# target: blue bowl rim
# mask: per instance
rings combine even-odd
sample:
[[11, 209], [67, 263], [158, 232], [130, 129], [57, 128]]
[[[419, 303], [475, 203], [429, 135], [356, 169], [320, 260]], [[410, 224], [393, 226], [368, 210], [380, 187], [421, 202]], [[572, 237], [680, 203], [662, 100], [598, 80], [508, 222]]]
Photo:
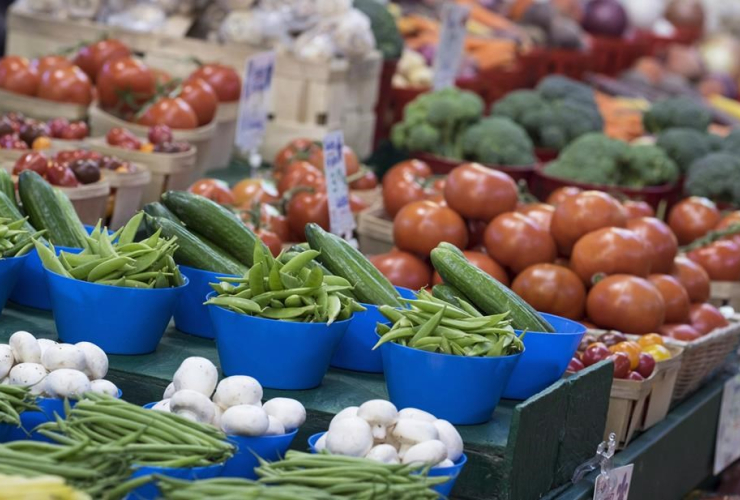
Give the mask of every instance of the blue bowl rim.
[[192, 271], [216, 275], [218, 277], [239, 277], [238, 275], [226, 273], [220, 273], [197, 268], [191, 266], [187, 266], [182, 264], [178, 264], [179, 270]]
[[[526, 333], [528, 335], [532, 334], [535, 335], [560, 336], [569, 336], [582, 335], [588, 330], [584, 325], [583, 327], [583, 331], [577, 332], [542, 332], [531, 330], [533, 331], [527, 330]], [[548, 318], [557, 318], [558, 320], [565, 321], [572, 323], [577, 324], [582, 326], [578, 321], [548, 313], [538, 312], [538, 314], [543, 315], [545, 319], [549, 322]], [[514, 330], [519, 333], [525, 332], [524, 330]]]
[[189, 470], [198, 471], [211, 469], [218, 468], [223, 468], [229, 459], [226, 459], [225, 461], [212, 464], [206, 466], [186, 467], [164, 467], [145, 464], [137, 464], [135, 463], [131, 465], [132, 472], [143, 468], [150, 468], [154, 470], [167, 471], [176, 471]]
[[44, 267], [45, 272], [56, 276], [64, 280], [71, 281], [81, 284], [81, 286], [100, 287], [104, 287], [107, 289], [133, 290], [141, 292], [154, 293], [166, 293], [175, 290], [180, 290], [186, 287], [189, 283], [187, 276], [183, 275], [184, 282], [181, 286], [164, 288], [153, 288], [149, 289], [143, 288], [119, 287], [110, 285], [100, 285], [102, 284], [88, 282], [67, 277], [50, 270]]
[[[51, 401], [61, 401], [63, 402], [65, 398], [52, 398], [39, 396], [41, 397], [37, 397], [37, 401], [42, 401], [46, 400]], [[116, 396], [116, 399], [122, 399], [123, 390], [117, 387], [118, 392]], [[66, 398], [66, 399], [77, 402], [81, 400], [79, 399], [75, 399]]]
[[[373, 308], [377, 308], [381, 307], [380, 305], [367, 303], [358, 301], [359, 303], [367, 308], [368, 306]], [[410, 288], [397, 286], [394, 286], [395, 289], [401, 289], [409, 291], [414, 294], [418, 294], [418, 292]]]
[[30, 253], [30, 251], [25, 254], [20, 256], [6, 257], [4, 257], [0, 256], [0, 262], [11, 261], [15, 260], [22, 261], [28, 257]]

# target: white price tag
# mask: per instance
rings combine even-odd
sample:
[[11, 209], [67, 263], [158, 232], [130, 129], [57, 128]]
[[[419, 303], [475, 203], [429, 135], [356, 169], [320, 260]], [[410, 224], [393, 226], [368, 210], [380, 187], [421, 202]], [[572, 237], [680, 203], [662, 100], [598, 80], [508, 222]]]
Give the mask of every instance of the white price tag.
[[442, 25], [433, 65], [434, 78], [433, 85], [434, 90], [454, 86], [463, 56], [463, 47], [466, 34], [466, 26], [470, 8], [452, 3], [447, 3], [443, 5], [442, 18]]
[[612, 469], [606, 474], [601, 474], [597, 477], [594, 488], [594, 500], [628, 500], [634, 464], [628, 465]]
[[720, 411], [716, 441], [714, 465], [714, 474], [717, 475], [740, 457], [740, 375], [737, 375], [727, 381], [724, 386]]
[[349, 194], [343, 150], [343, 135], [341, 131], [333, 131], [326, 135], [323, 142], [324, 160], [324, 171], [325, 175], [329, 209], [331, 232], [347, 239], [351, 239], [355, 224], [349, 205]]
[[258, 54], [247, 61], [239, 105], [235, 143], [237, 149], [244, 153], [255, 152], [261, 144], [266, 128], [270, 92], [275, 63], [275, 53], [271, 51]]

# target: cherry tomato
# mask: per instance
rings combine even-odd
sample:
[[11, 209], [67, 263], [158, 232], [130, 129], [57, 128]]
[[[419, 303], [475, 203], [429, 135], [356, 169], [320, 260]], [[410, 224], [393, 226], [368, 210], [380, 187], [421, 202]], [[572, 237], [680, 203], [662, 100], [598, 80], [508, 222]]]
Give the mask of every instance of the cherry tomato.
[[613, 374], [614, 378], [623, 379], [627, 377], [630, 371], [631, 367], [631, 359], [626, 353], [622, 352], [615, 352], [606, 359], [612, 360], [614, 366], [614, 370]]
[[[343, 154], [345, 165], [345, 171], [347, 176], [351, 176], [357, 174], [360, 170], [361, 165], [359, 159], [354, 151], [349, 146], [345, 145], [343, 147]], [[323, 147], [316, 147], [309, 150], [309, 156], [307, 161], [323, 173], [324, 169], [324, 164]]]
[[13, 175], [19, 175], [22, 171], [29, 170], [34, 171], [43, 177], [46, 175], [49, 164], [49, 158], [41, 152], [30, 152], [24, 154], [16, 161], [12, 171]]
[[553, 262], [556, 256], [555, 244], [549, 232], [531, 218], [515, 212], [508, 212], [498, 216], [489, 223], [484, 236], [485, 245], [488, 252], [497, 262], [512, 269], [515, 274], [534, 264]]
[[[672, 358], [671, 352], [665, 346], [656, 344], [644, 348], [644, 352], [654, 358], [654, 362], [659, 362], [667, 360]], [[641, 372], [641, 374], [647, 378], [645, 374]]]
[[[482, 270], [506, 286], [509, 286], [510, 281], [505, 269], [487, 255], [481, 252], [471, 251], [463, 251], [463, 253], [470, 263]], [[441, 284], [443, 281], [439, 273], [435, 271], [432, 280], [432, 285]]]
[[663, 337], [659, 334], [655, 333], [651, 333], [640, 336], [637, 342], [640, 347], [644, 347], [657, 344], [660, 345], [664, 345]]
[[279, 180], [287, 166], [295, 160], [308, 160], [313, 150], [322, 147], [314, 141], [304, 138], [299, 138], [291, 141], [277, 153], [273, 161], [273, 176], [275, 180]]
[[147, 138], [152, 144], [156, 145], [173, 142], [174, 138], [173, 135], [172, 130], [169, 126], [165, 125], [155, 125], [150, 128], [147, 134]]
[[588, 294], [586, 305], [588, 318], [601, 328], [614, 329], [627, 333], [642, 334], [657, 331], [664, 321], [665, 311], [665, 304], [659, 291], [647, 280], [638, 277], [626, 275], [611, 275], [595, 284]]
[[431, 269], [422, 259], [411, 253], [398, 250], [394, 250], [388, 253], [376, 255], [369, 258], [373, 265], [395, 286], [404, 287], [413, 290], [419, 290], [429, 286], [431, 277]]
[[394, 165], [384, 176], [382, 182], [383, 189], [382, 191], [384, 208], [387, 214], [393, 217], [406, 205], [412, 202], [424, 200], [432, 191], [426, 188], [426, 183], [432, 178], [432, 171], [427, 164], [418, 160], [409, 160]]
[[589, 286], [594, 276], [598, 274], [630, 274], [646, 278], [650, 271], [650, 260], [646, 245], [635, 233], [629, 230], [615, 227], [607, 227], [590, 232], [580, 238], [573, 248], [571, 259], [571, 269]]
[[542, 203], [530, 203], [518, 207], [516, 211], [531, 218], [541, 225], [545, 230], [550, 231], [551, 223], [555, 208], [554, 206]]
[[282, 246], [283, 242], [277, 235], [277, 234], [269, 230], [263, 228], [259, 228], [254, 232], [270, 250], [270, 251], [275, 257], [279, 255], [282, 250]]
[[730, 324], [717, 308], [707, 303], [692, 304], [689, 313], [690, 323], [701, 335], [705, 335], [719, 328], [722, 328]]
[[635, 371], [632, 371], [628, 374], [627, 379], [630, 380], [640, 382], [644, 381], [645, 379], [639, 372]]
[[7, 56], [0, 59], [0, 87], [10, 92], [31, 96], [35, 96], [39, 85], [40, 76], [36, 67], [32, 66], [29, 60], [23, 57], [15, 56]]
[[659, 329], [660, 335], [678, 340], [690, 342], [701, 337], [701, 335], [693, 326], [686, 324], [665, 324]]
[[688, 244], [705, 235], [719, 224], [721, 217], [720, 213], [715, 204], [711, 201], [705, 198], [697, 197], [688, 197], [677, 204], [669, 211], [668, 223], [678, 239], [679, 244], [684, 245]]
[[720, 240], [698, 249], [692, 251], [687, 254], [688, 258], [700, 265], [708, 274], [710, 280], [723, 281], [736, 281], [740, 280], [740, 245], [731, 240]]
[[105, 62], [113, 59], [129, 57], [131, 53], [128, 47], [121, 42], [115, 39], [104, 39], [82, 48], [78, 53], [74, 59], [74, 64], [82, 69], [92, 81], [96, 81], [96, 79]]
[[585, 367], [583, 363], [580, 359], [574, 357], [570, 361], [566, 370], [568, 372], [577, 372], [583, 370]]
[[81, 121], [76, 121], [68, 124], [63, 128], [59, 137], [64, 140], [81, 140], [89, 136], [89, 127], [85, 122]]
[[19, 138], [18, 134], [8, 134], [0, 137], [0, 149], [20, 149], [24, 150], [29, 148], [28, 144]]
[[199, 78], [189, 80], [183, 84], [182, 89], [178, 97], [187, 102], [196, 114], [198, 126], [202, 126], [210, 123], [216, 115], [218, 104], [218, 97], [214, 89], [204, 80]]
[[688, 321], [690, 302], [688, 293], [678, 280], [672, 276], [663, 274], [654, 274], [649, 276], [649, 280], [656, 288], [662, 296], [665, 304], [665, 317], [664, 321], [667, 323], [684, 323]]
[[283, 242], [287, 242], [291, 240], [291, 233], [287, 217], [283, 215], [274, 207], [266, 203], [263, 203], [260, 208], [260, 225], [265, 228], [275, 233]]
[[50, 162], [50, 163], [46, 173], [46, 178], [51, 185], [65, 187], [76, 187], [80, 184], [73, 171], [67, 166], [54, 161]]
[[678, 251], [678, 242], [670, 227], [660, 220], [653, 217], [640, 217], [627, 220], [626, 227], [638, 235], [646, 244], [647, 250], [650, 257], [651, 268], [651, 272], [658, 273], [666, 273], [670, 272], [675, 257]]
[[592, 333], [587, 333], [583, 335], [578, 347], [578, 351], [583, 352], [590, 345], [601, 341], [598, 337]]
[[130, 57], [121, 57], [107, 60], [103, 65], [96, 77], [96, 84], [98, 100], [103, 109], [131, 109], [131, 104], [138, 107], [155, 95], [156, 83], [154, 75], [150, 69], [141, 62]]
[[476, 163], [466, 163], [456, 168], [449, 173], [444, 188], [444, 196], [448, 206], [467, 219], [490, 221], [501, 214], [515, 210], [518, 199], [518, 192], [516, 184], [512, 178], [504, 173]]
[[225, 182], [215, 179], [210, 179], [206, 178], [197, 181], [188, 188], [189, 192], [202, 196], [223, 205], [234, 205], [234, 198], [228, 186]]
[[614, 345], [609, 348], [610, 351], [614, 353], [619, 352], [625, 353], [629, 357], [630, 363], [630, 369], [632, 370], [636, 369], [639, 363], [639, 355], [642, 349], [636, 342], [627, 340]]
[[[715, 229], [718, 230], [722, 230], [730, 228], [732, 226], [736, 226], [740, 225], [740, 210], [736, 210], [724, 216], [720, 222]], [[740, 245], [740, 233], [736, 233], [736, 234], [726, 237], [726, 239], [730, 240]]]
[[288, 204], [286, 213], [290, 229], [295, 237], [303, 241], [305, 240], [305, 226], [309, 223], [313, 222], [317, 224], [327, 231], [330, 229], [330, 222], [328, 202], [327, 196], [325, 191], [318, 191], [313, 193], [305, 192], [300, 192], [293, 196]]
[[448, 242], [462, 249], [466, 248], [468, 240], [467, 228], [464, 220], [454, 211], [447, 207], [428, 201], [417, 201], [407, 205], [400, 210], [394, 219], [393, 228], [394, 241], [399, 249], [426, 256], [441, 242]]
[[576, 274], [568, 269], [551, 264], [536, 264], [527, 268], [516, 277], [512, 285], [512, 290], [536, 310], [542, 312], [553, 314], [576, 320], [582, 319], [585, 307], [586, 290], [583, 284]]
[[106, 135], [106, 142], [110, 145], [123, 147], [126, 149], [136, 150], [140, 149], [141, 145], [140, 139], [127, 129], [120, 127], [115, 127], [110, 129]]
[[627, 336], [620, 332], [612, 331], [606, 333], [599, 336], [597, 340], [603, 343], [608, 347], [612, 348], [611, 347], [622, 342], [628, 341]]
[[553, 206], [557, 206], [567, 199], [573, 197], [582, 192], [580, 188], [573, 186], [564, 186], [553, 191], [547, 198], [546, 203]]
[[564, 255], [570, 255], [574, 245], [583, 235], [604, 227], [624, 227], [626, 223], [626, 214], [624, 208], [616, 199], [605, 193], [597, 191], [585, 191], [566, 199], [556, 207], [551, 224], [551, 232], [557, 244], [558, 250]]
[[378, 179], [376, 175], [373, 171], [368, 170], [363, 176], [358, 179], [351, 182], [350, 185], [350, 189], [355, 190], [361, 191], [373, 189], [377, 187], [378, 183]]
[[76, 66], [68, 66], [68, 67], [52, 69], [45, 72], [41, 75], [37, 96], [41, 98], [53, 101], [77, 104], [85, 106], [89, 105], [93, 98], [92, 83], [86, 74]]
[[37, 70], [40, 76], [48, 70], [71, 67], [74, 64], [69, 59], [63, 56], [55, 55], [49, 55], [34, 59], [31, 63]]
[[147, 107], [145, 112], [137, 121], [138, 124], [149, 126], [161, 125], [165, 125], [173, 129], [192, 129], [198, 127], [198, 119], [195, 113], [188, 103], [180, 98], [170, 98], [166, 97], [160, 99], [151, 105]]
[[231, 190], [235, 200], [235, 204], [243, 209], [250, 209], [256, 203], [275, 203], [278, 199], [278, 193], [274, 186], [260, 179], [246, 178], [236, 184]]
[[588, 346], [583, 353], [581, 359], [583, 363], [586, 367], [590, 366], [598, 362], [608, 358], [612, 353], [603, 343], [597, 342]]
[[643, 201], [629, 200], [625, 200], [622, 204], [625, 209], [627, 216], [628, 220], [637, 218], [646, 217], [655, 217], [655, 212], [653, 208], [647, 203]]
[[710, 296], [710, 279], [706, 271], [699, 265], [686, 257], [680, 256], [674, 259], [674, 263], [670, 274], [678, 280], [686, 290], [692, 303], [698, 303], [707, 301]]
[[219, 102], [231, 102], [238, 101], [241, 95], [241, 80], [238, 74], [233, 67], [215, 63], [207, 64], [201, 66], [191, 74], [190, 79], [200, 78], [204, 80], [211, 86], [218, 96]]

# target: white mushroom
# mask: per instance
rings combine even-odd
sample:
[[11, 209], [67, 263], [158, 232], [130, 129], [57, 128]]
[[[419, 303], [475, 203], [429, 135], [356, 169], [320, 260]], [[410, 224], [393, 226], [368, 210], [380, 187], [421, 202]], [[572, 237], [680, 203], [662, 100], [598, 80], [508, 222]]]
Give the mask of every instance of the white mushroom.
[[403, 459], [407, 450], [417, 444], [427, 441], [438, 439], [438, 432], [433, 423], [426, 421], [407, 418], [405, 419], [400, 419], [396, 424], [392, 432], [393, 437], [397, 440], [400, 445], [399, 450], [399, 457]]
[[397, 451], [391, 444], [381, 444], [372, 448], [368, 453], [365, 458], [387, 464], [396, 464], [400, 463]]
[[433, 466], [433, 468], [443, 468], [452, 467], [455, 465], [454, 462], [449, 459], [446, 459], [441, 462]]
[[223, 411], [219, 406], [214, 404], [213, 406], [214, 408], [214, 416], [211, 422], [211, 424], [215, 427], [219, 429], [221, 428], [221, 419], [223, 415]]
[[252, 405], [245, 404], [229, 407], [223, 414], [221, 420], [221, 427], [224, 432], [229, 435], [246, 436], [263, 436], [269, 427], [269, 418], [266, 412], [260, 407]]
[[43, 392], [43, 388], [40, 384], [47, 375], [47, 371], [43, 365], [36, 363], [21, 363], [14, 366], [9, 373], [9, 381], [10, 385], [31, 387], [32, 393], [37, 394]]
[[75, 346], [83, 352], [86, 364], [85, 373], [89, 376], [91, 380], [103, 379], [107, 374], [109, 365], [108, 358], [104, 351], [101, 348], [94, 344], [89, 342], [78, 342]]
[[84, 393], [91, 390], [91, 384], [87, 376], [82, 372], [77, 370], [65, 368], [61, 368], [48, 374], [44, 382], [44, 390], [51, 398], [66, 398], [77, 399], [81, 398]]
[[150, 409], [164, 412], [169, 412], [171, 411], [170, 406], [170, 401], [172, 401], [169, 398], [159, 401]]
[[214, 364], [206, 358], [200, 357], [189, 357], [184, 360], [173, 376], [173, 383], [176, 392], [186, 389], [198, 392], [210, 398], [216, 386], [218, 378], [218, 373]]
[[328, 433], [324, 433], [316, 442], [314, 446], [314, 450], [317, 452], [320, 452], [326, 448], [326, 442]]
[[433, 423], [439, 434], [438, 439], [446, 445], [448, 451], [447, 458], [453, 462], [456, 462], [461, 456], [463, 452], [463, 441], [459, 433], [451, 423], [442, 419], [438, 419]]
[[42, 358], [45, 350], [49, 347], [57, 344], [57, 342], [50, 339], [42, 338], [36, 340], [39, 346], [41, 353]]
[[327, 433], [326, 448], [330, 453], [348, 456], [363, 457], [373, 448], [373, 442], [372, 429], [366, 421], [358, 417], [348, 417], [335, 422]]
[[355, 406], [352, 406], [345, 408], [336, 414], [332, 419], [329, 425], [329, 430], [331, 430], [334, 424], [339, 421], [346, 418], [356, 417], [359, 409], [359, 407]]
[[268, 428], [264, 434], [265, 435], [284, 435], [286, 432], [285, 428], [281, 421], [274, 417], [270, 415], [268, 415], [269, 424]]
[[375, 440], [381, 441], [386, 438], [386, 433], [388, 428], [394, 426], [398, 419], [398, 412], [396, 407], [388, 401], [379, 399], [367, 401], [358, 408], [357, 416], [364, 419], [371, 425], [373, 432], [373, 436]]
[[170, 400], [170, 411], [190, 420], [202, 423], [208, 423], [212, 422], [215, 413], [214, 406], [210, 399], [199, 392], [193, 390], [185, 389], [176, 392]]
[[171, 398], [174, 393], [176, 392], [175, 389], [174, 383], [171, 382], [166, 388], [163, 395], [163, 399], [167, 399]]
[[261, 406], [261, 401], [263, 394], [262, 388], [258, 381], [252, 377], [246, 376], [231, 376], [220, 381], [213, 397], [213, 402], [225, 410], [233, 406], [244, 405], [250, 405]]
[[90, 386], [90, 390], [95, 393], [106, 394], [114, 397], [118, 397], [118, 389], [116, 385], [109, 381], [104, 379], [99, 379], [91, 381]]
[[65, 368], [76, 370], [85, 373], [86, 365], [85, 354], [81, 349], [71, 344], [58, 344], [47, 347], [42, 358], [42, 363], [49, 372]]
[[282, 423], [286, 432], [291, 432], [301, 426], [306, 421], [306, 411], [304, 406], [298, 401], [289, 398], [277, 397], [266, 402], [262, 407], [268, 415], [274, 417]]
[[422, 463], [428, 465], [435, 465], [445, 460], [447, 456], [447, 448], [440, 440], [430, 440], [422, 442], [411, 447], [407, 450], [402, 459], [402, 464], [409, 464]]
[[398, 419], [409, 419], [420, 420], [429, 422], [433, 422], [437, 420], [435, 416], [425, 411], [419, 409], [413, 408], [405, 408], [399, 411]]
[[10, 347], [13, 353], [14, 358], [17, 363], [41, 363], [41, 350], [35, 337], [27, 331], [19, 331], [10, 336], [9, 343]]
[[15, 360], [13, 354], [12, 350], [9, 345], [3, 344], [0, 347], [0, 379], [4, 379], [9, 373], [13, 366]]

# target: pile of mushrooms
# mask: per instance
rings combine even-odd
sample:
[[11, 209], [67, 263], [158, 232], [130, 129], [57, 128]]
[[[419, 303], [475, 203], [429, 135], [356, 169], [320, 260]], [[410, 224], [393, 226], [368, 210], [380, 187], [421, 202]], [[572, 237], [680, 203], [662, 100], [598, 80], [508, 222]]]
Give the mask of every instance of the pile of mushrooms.
[[218, 382], [218, 372], [212, 362], [203, 357], [190, 357], [184, 360], [173, 376], [173, 380], [166, 389], [162, 400], [155, 404], [152, 409], [174, 413], [194, 421], [211, 424], [223, 430], [227, 435], [246, 436], [264, 436], [281, 435], [292, 432], [305, 422], [306, 412], [302, 404], [294, 399], [277, 397], [262, 404], [263, 389], [257, 380], [248, 376], [230, 376]]
[[410, 464], [421, 463], [435, 467], [451, 467], [459, 460], [463, 453], [463, 440], [453, 425], [425, 411], [413, 408], [406, 408], [399, 411], [392, 403], [384, 400], [370, 400], [358, 407], [348, 407], [339, 412], [332, 420], [327, 431], [315, 444], [316, 451], [326, 450], [330, 453], [358, 457], [362, 457], [389, 464]]
[[80, 399], [85, 392], [96, 392], [118, 397], [118, 388], [111, 382], [104, 379], [108, 371], [108, 359], [103, 350], [94, 344], [87, 342], [72, 344], [58, 343], [48, 339], [36, 339], [31, 333], [24, 331], [17, 331], [9, 338], [9, 344], [0, 344], [0, 384], [5, 384], [29, 387], [32, 394], [54, 398]]

